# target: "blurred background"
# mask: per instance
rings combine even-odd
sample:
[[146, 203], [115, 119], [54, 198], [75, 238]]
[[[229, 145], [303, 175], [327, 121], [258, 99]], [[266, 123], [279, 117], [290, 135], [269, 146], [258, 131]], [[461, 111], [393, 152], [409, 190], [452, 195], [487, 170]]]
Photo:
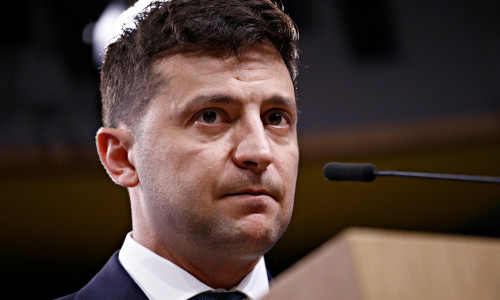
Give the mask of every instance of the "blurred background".
[[[300, 109], [299, 132], [301, 159], [294, 215], [288, 231], [267, 257], [268, 267], [275, 276], [347, 227], [368, 227], [500, 238], [500, 186], [492, 184], [389, 178], [380, 178], [372, 183], [327, 182], [322, 175], [322, 168], [328, 161], [371, 162], [380, 170], [403, 170], [500, 176], [500, 2], [493, 0], [431, 0], [415, 1], [393, 0], [284, 0], [285, 9], [299, 25], [302, 53], [299, 80], [298, 104]], [[105, 20], [135, 1], [27, 1], [7, 1], [3, 6], [0, 70], [1, 105], [0, 114], [0, 251], [3, 276], [2, 293], [17, 298], [51, 299], [79, 290], [120, 246], [126, 233], [131, 229], [127, 191], [111, 182], [99, 162], [94, 146], [94, 134], [100, 126], [98, 55], [100, 51], [98, 32]]]

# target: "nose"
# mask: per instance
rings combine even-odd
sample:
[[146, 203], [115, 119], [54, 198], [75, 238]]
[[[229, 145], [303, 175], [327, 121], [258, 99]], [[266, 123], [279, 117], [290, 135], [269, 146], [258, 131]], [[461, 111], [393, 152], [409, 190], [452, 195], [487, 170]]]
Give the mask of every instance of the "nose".
[[233, 153], [233, 160], [238, 167], [252, 170], [257, 172], [265, 170], [273, 161], [274, 157], [272, 151], [269, 138], [260, 118], [257, 120], [250, 121], [238, 128], [238, 141]]

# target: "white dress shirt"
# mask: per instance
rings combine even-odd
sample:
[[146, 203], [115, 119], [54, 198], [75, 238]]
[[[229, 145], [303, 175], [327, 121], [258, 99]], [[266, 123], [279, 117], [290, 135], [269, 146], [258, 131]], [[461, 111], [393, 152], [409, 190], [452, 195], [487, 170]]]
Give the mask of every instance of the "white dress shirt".
[[[143, 291], [150, 300], [185, 300], [203, 292], [215, 290], [201, 282], [189, 273], [175, 264], [151, 251], [137, 242], [132, 237], [129, 232], [119, 253], [119, 260], [125, 269]], [[251, 299], [256, 299], [261, 297], [268, 293], [269, 289], [269, 284], [265, 264], [263, 256], [252, 271], [235, 287], [230, 290], [242, 292]]]

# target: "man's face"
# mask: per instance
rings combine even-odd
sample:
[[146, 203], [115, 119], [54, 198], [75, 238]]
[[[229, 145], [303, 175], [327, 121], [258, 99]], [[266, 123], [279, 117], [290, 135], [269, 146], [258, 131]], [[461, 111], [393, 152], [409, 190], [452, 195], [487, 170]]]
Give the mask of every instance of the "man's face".
[[274, 48], [261, 45], [249, 49], [242, 58], [231, 57], [223, 59], [209, 55], [191, 54], [178, 54], [156, 62], [155, 68], [166, 81], [151, 101], [151, 106], [138, 127], [134, 149], [136, 159], [135, 166], [139, 177], [140, 203], [133, 206], [140, 207], [142, 221], [134, 224], [134, 235], [137, 226], [143, 226], [153, 241], [161, 241], [161, 245], [149, 245], [169, 252], [182, 251], [191, 255], [232, 255], [236, 253], [253, 259], [268, 251], [284, 232], [289, 222], [292, 212], [299, 156], [296, 131], [297, 111], [293, 85], [286, 67]]

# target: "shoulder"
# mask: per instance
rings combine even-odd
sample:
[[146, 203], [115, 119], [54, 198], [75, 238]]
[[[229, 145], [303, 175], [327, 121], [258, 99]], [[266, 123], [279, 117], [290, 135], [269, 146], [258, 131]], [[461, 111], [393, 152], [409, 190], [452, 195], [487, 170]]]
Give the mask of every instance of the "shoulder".
[[269, 270], [267, 269], [266, 268], [268, 282], [271, 283], [273, 280], [273, 278]]
[[118, 252], [116, 252], [94, 278], [89, 283], [76, 293], [59, 298], [57, 300], [73, 300], [110, 299], [110, 300], [117, 299], [138, 300], [147, 299], [146, 296], [139, 287], [122, 266], [118, 259]]
[[69, 295], [55, 299], [56, 300], [71, 300], [75, 299], [77, 293], [75, 293], [70, 295]]

